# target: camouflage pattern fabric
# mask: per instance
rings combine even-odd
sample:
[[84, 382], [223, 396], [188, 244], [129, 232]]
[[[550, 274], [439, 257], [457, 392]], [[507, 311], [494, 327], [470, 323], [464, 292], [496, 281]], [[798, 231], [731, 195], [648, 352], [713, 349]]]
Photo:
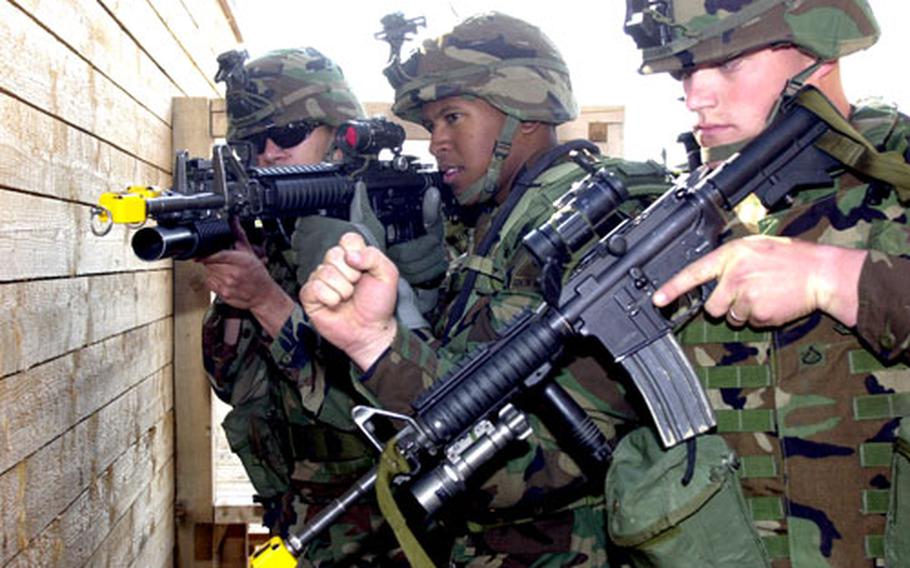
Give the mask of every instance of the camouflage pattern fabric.
[[422, 124], [421, 109], [423, 103], [453, 96], [472, 96], [480, 98], [519, 121], [537, 121], [556, 124], [572, 120], [579, 112], [572, 92], [569, 73], [557, 48], [538, 28], [521, 20], [499, 13], [492, 12], [468, 18], [437, 40], [429, 40], [403, 64], [391, 67], [385, 72], [395, 90], [395, 102], [391, 110], [400, 118]]
[[[908, 319], [906, 310], [890, 311], [894, 296], [880, 296], [891, 287], [906, 297], [906, 271], [899, 277], [884, 258], [893, 257], [893, 265], [906, 270], [905, 258], [910, 257], [910, 231], [906, 209], [890, 187], [846, 173], [838, 178], [836, 188], [800, 192], [791, 208], [771, 214], [757, 224], [759, 233], [792, 237], [813, 242], [873, 250], [863, 275], [863, 307], [859, 331], [866, 344], [849, 329], [819, 312], [775, 330], [732, 329], [724, 322], [697, 318], [681, 329], [680, 340], [702, 379], [717, 413], [719, 431], [741, 458], [740, 477], [755, 525], [776, 567], [875, 566], [884, 553], [885, 514], [893, 501], [900, 504], [899, 518], [910, 513], [906, 495], [902, 501], [889, 494], [895, 432], [903, 415], [910, 413], [910, 369], [887, 358], [906, 360]], [[906, 153], [910, 119], [881, 104], [855, 108], [850, 122], [878, 148]], [[892, 273], [885, 280], [869, 285], [871, 274]], [[748, 232], [742, 224], [734, 230], [739, 236]], [[899, 566], [910, 562], [905, 556]]]
[[[364, 440], [349, 416], [352, 405], [368, 402], [350, 386], [349, 361], [329, 344], [322, 344], [306, 322], [302, 308], [297, 306], [278, 337], [273, 340], [247, 311], [237, 310], [217, 299], [206, 313], [203, 329], [204, 364], [215, 393], [232, 407], [223, 424], [232, 449], [240, 458], [266, 511], [263, 521], [272, 534], [286, 535], [290, 529], [299, 529], [320, 508], [339, 495], [374, 465], [374, 451]], [[382, 527], [383, 520], [374, 502], [363, 502], [352, 507], [329, 532], [312, 543], [302, 557], [302, 566], [334, 566], [407, 565], [397, 548], [395, 538]], [[313, 265], [312, 259], [266, 241], [268, 265], [271, 276], [295, 299], [300, 287], [297, 275], [298, 264]], [[335, 219], [312, 218], [321, 229], [321, 234], [334, 241], [352, 226]], [[321, 259], [325, 249], [314, 245], [308, 253]]]
[[245, 64], [246, 81], [228, 82], [226, 97], [229, 126], [227, 134], [228, 141], [242, 139], [276, 126], [283, 126], [294, 121], [306, 120], [335, 127], [347, 120], [365, 117], [364, 112], [358, 100], [351, 91], [340, 67], [313, 47], [272, 50], [271, 52]]
[[456, 200], [465, 206], [490, 200], [497, 193], [503, 164], [510, 151], [517, 128], [524, 121], [534, 121], [557, 125], [574, 118], [578, 114], [577, 104], [572, 93], [569, 71], [556, 47], [540, 29], [526, 22], [501, 13], [491, 12], [471, 17], [458, 24], [451, 32], [437, 39], [425, 41], [422, 47], [403, 63], [395, 56], [384, 72], [395, 92], [395, 101], [391, 110], [403, 119], [422, 124], [422, 108], [425, 103], [450, 97], [479, 98], [505, 114], [505, 119], [495, 140], [492, 157], [485, 174], [470, 185], [455, 194]]
[[[469, 492], [445, 518], [450, 530], [460, 535], [451, 555], [454, 566], [607, 566], [601, 478], [586, 479], [580, 466], [566, 453], [545, 424], [545, 416], [529, 415], [533, 431], [527, 445], [516, 444], [507, 460], [486, 479], [480, 489]], [[388, 410], [410, 413], [410, 402], [474, 345], [492, 340], [517, 313], [542, 301], [533, 282], [536, 270], [520, 245], [523, 236], [549, 219], [554, 211], [554, 202], [585, 174], [575, 163], [561, 162], [546, 170], [512, 210], [491, 253], [485, 257], [473, 256], [473, 246], [482, 239], [495, 211], [481, 217], [468, 240], [472, 249], [453, 264], [443, 305], [449, 307], [460, 289], [469, 268], [481, 271], [462, 317], [445, 348], [401, 327], [388, 353], [360, 378], [360, 385]], [[636, 422], [636, 414], [618, 383], [606, 379], [609, 358], [585, 343], [567, 344], [565, 363], [555, 371], [555, 378], [587, 412], [609, 440], [615, 440], [621, 432]], [[603, 161], [644, 201], [668, 188], [665, 172], [658, 165], [609, 160]], [[446, 317], [439, 320], [436, 333], [443, 331]]]
[[910, 272], [910, 260], [876, 251], [872, 251], [865, 263], [861, 275], [859, 286], [860, 305], [858, 315], [857, 332], [876, 352], [881, 359], [888, 361], [902, 359], [906, 360], [910, 346], [910, 303], [903, 299], [903, 294], [906, 289], [907, 276]]
[[[367, 445], [349, 416], [352, 405], [368, 402], [351, 387], [348, 359], [329, 344], [323, 344], [307, 324], [302, 308], [298, 304], [276, 339], [270, 338], [248, 311], [237, 310], [217, 299], [205, 315], [203, 331], [204, 363], [215, 393], [232, 407], [223, 425], [232, 449], [240, 458], [265, 509], [264, 522], [272, 534], [286, 535], [289, 530], [300, 528], [316, 511], [344, 491], [374, 464], [374, 450]], [[347, 120], [364, 117], [363, 109], [349, 87], [340, 68], [314, 48], [275, 50], [245, 64], [238, 76], [227, 76], [228, 140], [242, 139], [277, 126], [303, 120], [335, 127]], [[329, 532], [312, 543], [300, 561], [307, 566], [347, 565], [351, 566], [406, 565], [393, 537], [381, 528], [383, 520], [374, 504], [367, 501], [351, 508]], [[345, 231], [355, 230], [352, 224], [341, 220], [314, 216], [297, 219], [293, 247], [265, 240], [267, 264], [271, 276], [295, 300], [304, 279]]]
[[638, 13], [642, 24], [630, 26], [627, 20], [626, 31], [632, 35], [643, 53], [642, 73], [677, 72], [703, 65], [716, 64], [753, 50], [774, 45], [794, 45], [822, 60], [832, 60], [871, 46], [879, 38], [879, 28], [866, 0], [684, 0], [670, 2], [642, 0], [626, 0], [631, 13]]

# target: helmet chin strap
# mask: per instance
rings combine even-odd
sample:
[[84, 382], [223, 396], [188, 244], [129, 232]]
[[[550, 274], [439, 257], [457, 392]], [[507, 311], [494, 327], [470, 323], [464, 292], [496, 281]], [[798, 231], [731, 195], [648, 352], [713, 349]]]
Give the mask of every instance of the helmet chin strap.
[[[785, 98], [793, 96], [803, 87], [808, 79], [822, 64], [823, 60], [817, 59], [814, 63], [789, 79], [766, 119], [765, 126], [770, 125], [776, 117]], [[727, 159], [741, 150], [753, 139], [751, 137], [739, 141], [707, 148], [701, 148], [702, 163], [707, 164], [717, 163]]]
[[504, 160], [510, 152], [515, 134], [520, 124], [519, 119], [507, 113], [505, 121], [497, 138], [493, 151], [491, 162], [484, 176], [472, 184], [463, 192], [456, 195], [457, 201], [463, 205], [481, 203], [485, 202], [492, 198], [499, 190], [498, 183]]

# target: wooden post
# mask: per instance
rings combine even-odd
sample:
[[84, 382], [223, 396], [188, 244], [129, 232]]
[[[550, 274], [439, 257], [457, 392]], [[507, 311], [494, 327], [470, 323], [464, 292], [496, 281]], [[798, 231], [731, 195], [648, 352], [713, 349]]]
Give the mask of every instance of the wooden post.
[[[174, 374], [176, 457], [177, 565], [182, 568], [212, 565], [211, 540], [214, 513], [211, 391], [202, 366], [201, 328], [203, 316], [211, 298], [204, 284], [204, 270], [196, 262], [174, 262], [173, 276], [174, 316]], [[209, 99], [202, 97], [174, 98], [172, 112], [173, 150], [186, 149], [193, 156], [209, 156], [213, 142], [210, 125]]]

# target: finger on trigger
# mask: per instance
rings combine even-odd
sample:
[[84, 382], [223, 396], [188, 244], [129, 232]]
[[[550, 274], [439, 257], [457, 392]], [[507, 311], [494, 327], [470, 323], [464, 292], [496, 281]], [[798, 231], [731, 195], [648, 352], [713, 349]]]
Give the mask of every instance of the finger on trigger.
[[230, 217], [229, 224], [232, 232], [235, 238], [235, 244], [234, 246], [235, 250], [248, 250], [252, 251], [251, 245], [244, 229], [242, 226], [238, 217]]

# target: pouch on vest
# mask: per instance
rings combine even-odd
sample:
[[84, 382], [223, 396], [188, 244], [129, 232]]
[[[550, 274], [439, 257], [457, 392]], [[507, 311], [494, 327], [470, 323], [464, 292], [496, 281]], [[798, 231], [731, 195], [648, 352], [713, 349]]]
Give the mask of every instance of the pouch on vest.
[[753, 567], [770, 566], [770, 561], [755, 529], [735, 471], [738, 461], [734, 453], [719, 435], [705, 435], [697, 437], [694, 473], [688, 485], [681, 484], [687, 470], [687, 449], [684, 443], [665, 451], [649, 428], [639, 428], [623, 438], [617, 447], [606, 477], [607, 520], [608, 532], [614, 543], [626, 549], [635, 567]]
[[257, 493], [264, 498], [271, 498], [287, 492], [290, 486], [288, 459], [284, 450], [289, 444], [280, 431], [283, 427], [286, 431], [287, 425], [282, 421], [276, 420], [272, 404], [268, 397], [262, 397], [231, 409], [222, 424], [231, 449], [240, 459]]
[[906, 566], [910, 559], [910, 428], [905, 424], [901, 424], [898, 430], [892, 460], [891, 484], [890, 499], [885, 534], [885, 549], [886, 565], [890, 567]]

